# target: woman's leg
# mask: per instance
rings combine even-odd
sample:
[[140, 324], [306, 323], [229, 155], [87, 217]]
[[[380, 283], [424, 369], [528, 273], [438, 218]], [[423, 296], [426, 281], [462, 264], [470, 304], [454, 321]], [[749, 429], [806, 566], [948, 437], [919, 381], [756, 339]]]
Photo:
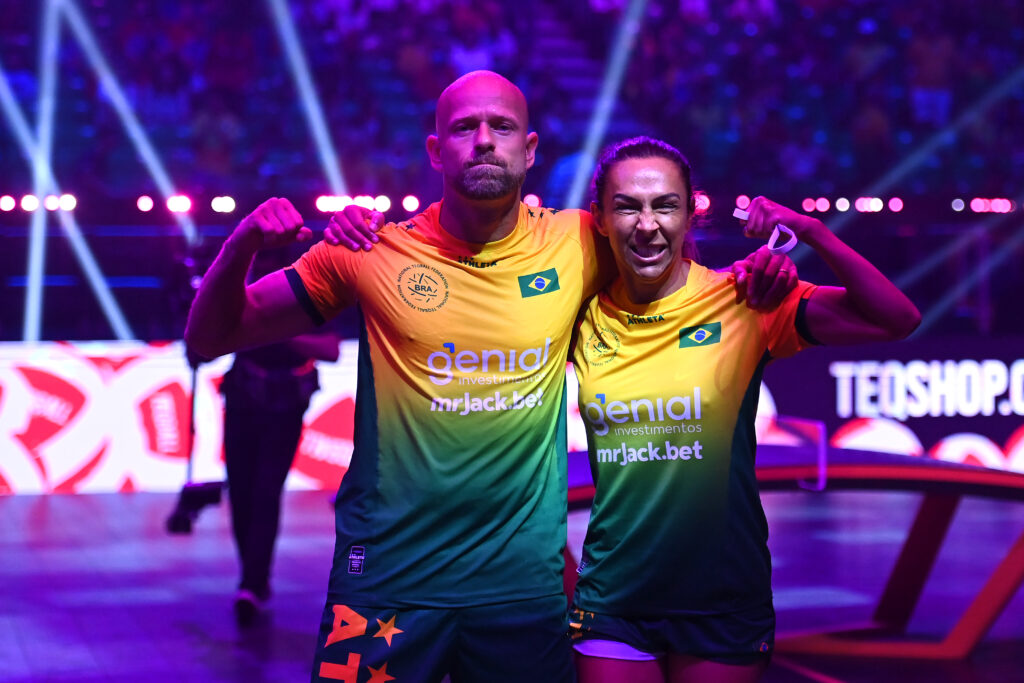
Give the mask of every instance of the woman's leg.
[[754, 683], [760, 679], [768, 663], [767, 658], [752, 664], [737, 665], [720, 663], [687, 655], [670, 654], [667, 659], [668, 683], [699, 683], [710, 681], [717, 683]]
[[665, 683], [666, 679], [663, 660], [635, 661], [623, 660], [589, 656], [576, 653], [575, 657], [578, 683], [620, 683], [624, 682], [635, 683]]

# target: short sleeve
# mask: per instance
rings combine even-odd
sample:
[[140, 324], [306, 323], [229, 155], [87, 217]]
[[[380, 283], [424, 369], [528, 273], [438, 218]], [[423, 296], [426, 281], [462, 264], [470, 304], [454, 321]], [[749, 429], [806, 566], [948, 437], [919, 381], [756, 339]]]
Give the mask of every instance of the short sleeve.
[[363, 252], [353, 252], [341, 246], [334, 246], [322, 241], [313, 246], [286, 270], [286, 276], [298, 300], [313, 320], [319, 324], [335, 316], [342, 310], [355, 303], [357, 299], [356, 284], [364, 257]]
[[806, 302], [816, 288], [814, 284], [799, 280], [797, 285], [774, 311], [761, 314], [760, 319], [770, 355], [774, 358], [781, 358], [790, 356], [817, 343], [809, 334], [803, 317], [806, 309]]
[[607, 238], [598, 232], [593, 216], [589, 212], [579, 211], [580, 221], [579, 232], [583, 255], [583, 295], [585, 300], [606, 287], [617, 275], [617, 267]]

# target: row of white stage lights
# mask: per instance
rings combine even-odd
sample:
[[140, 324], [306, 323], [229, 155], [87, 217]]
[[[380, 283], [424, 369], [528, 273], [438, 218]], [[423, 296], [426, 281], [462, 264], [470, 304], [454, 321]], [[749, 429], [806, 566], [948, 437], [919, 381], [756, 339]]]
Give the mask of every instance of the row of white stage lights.
[[[879, 197], [858, 197], [851, 203], [848, 198], [840, 197], [832, 201], [828, 197], [804, 198], [801, 203], [802, 210], [806, 213], [824, 213], [834, 209], [839, 212], [848, 212], [851, 208], [858, 212], [869, 213], [881, 212], [887, 207], [892, 213], [900, 213], [904, 208], [904, 201], [899, 197], [893, 196], [886, 201]], [[973, 213], [1010, 213], [1018, 208], [1016, 202], [1007, 198], [986, 198], [974, 197], [969, 202], [961, 198], [955, 198], [950, 203], [951, 209], [956, 212], [962, 212], [969, 208]], [[737, 208], [746, 209], [752, 200], [748, 195], [739, 195], [736, 199]]]
[[[896, 214], [904, 209], [904, 201], [898, 197], [891, 197], [886, 201], [878, 197], [859, 197], [852, 202], [843, 196], [832, 201], [827, 197], [809, 198], [802, 200], [801, 207], [805, 213], [824, 213], [834, 209], [839, 212], [854, 211], [869, 213], [880, 212], [886, 207]], [[0, 211], [9, 212], [19, 207], [26, 212], [33, 212], [42, 207], [49, 211], [73, 211], [77, 206], [77, 198], [72, 194], [65, 193], [58, 196], [53, 194], [41, 197], [31, 194], [23, 195], [20, 200], [10, 195], [0, 196]], [[321, 195], [315, 201], [316, 209], [325, 213], [333, 213], [353, 204], [385, 213], [392, 207], [392, 200], [386, 195], [371, 196]], [[968, 201], [961, 198], [952, 199], [950, 206], [956, 212], [970, 211], [976, 213], [1009, 213], [1018, 209], [1016, 201], [1005, 198], [985, 198], [975, 197]], [[167, 209], [173, 213], [190, 213], [194, 203], [187, 195], [177, 194], [166, 199]], [[229, 196], [216, 196], [210, 202], [211, 210], [220, 213], [233, 213], [236, 208], [235, 199]], [[416, 195], [406, 195], [401, 202], [402, 208], [410, 213], [417, 211], [421, 203]], [[157, 204], [151, 196], [145, 195], [138, 197], [137, 208], [142, 212], [152, 211]], [[698, 192], [696, 198], [697, 213], [704, 213], [710, 209], [711, 200], [706, 194]], [[533, 207], [541, 206], [541, 200], [535, 193], [524, 196], [524, 203]], [[735, 206], [745, 210], [752, 200], [748, 195], [738, 195]]]
[[9, 212], [20, 206], [24, 212], [33, 212], [42, 207], [49, 211], [73, 211], [77, 206], [77, 199], [73, 194], [65, 194], [58, 195], [46, 195], [41, 198], [32, 194], [24, 195], [18, 202], [13, 196], [7, 195], [0, 196], [0, 211]]

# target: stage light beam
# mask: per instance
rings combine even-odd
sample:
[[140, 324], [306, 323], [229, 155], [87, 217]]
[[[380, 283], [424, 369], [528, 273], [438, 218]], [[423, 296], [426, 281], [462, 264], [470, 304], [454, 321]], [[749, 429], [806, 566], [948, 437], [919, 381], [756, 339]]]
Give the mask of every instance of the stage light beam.
[[307, 123], [313, 136], [321, 166], [333, 195], [344, 195], [347, 191], [338, 157], [333, 145], [325, 118], [295, 26], [288, 8], [286, 0], [266, 0], [270, 10], [294, 81], [300, 97]]
[[[954, 143], [960, 130], [973, 122], [1000, 101], [1015, 94], [1024, 82], [1024, 64], [990, 89], [973, 104], [966, 109], [951, 123], [934, 134], [875, 182], [868, 187], [864, 194], [868, 196], [876, 196], [884, 193], [926, 161], [936, 150]], [[856, 215], [849, 213], [838, 217], [827, 225], [833, 233], [839, 234]], [[798, 263], [809, 254], [809, 250], [792, 256], [793, 260]]]
[[581, 207], [592, 170], [592, 162], [596, 157], [606, 133], [608, 125], [635, 42], [643, 21], [647, 0], [630, 0], [618, 28], [594, 111], [590, 120], [579, 162], [564, 206], [568, 208]]
[[[48, 0], [43, 11], [42, 27], [39, 54], [39, 94], [36, 125], [36, 149], [31, 161], [33, 180], [33, 195], [41, 198], [49, 188], [49, 171], [51, 163], [54, 113], [56, 101], [56, 82], [60, 25], [59, 18], [60, 0]], [[27, 262], [27, 281], [24, 310], [22, 337], [27, 343], [40, 341], [43, 303], [43, 279], [45, 270], [46, 233], [47, 217], [45, 211], [33, 211], [29, 229], [29, 240]]]
[[[77, 259], [96, 298], [116, 337], [121, 340], [130, 340], [136, 338], [112, 294], [71, 212], [58, 212], [57, 217]], [[0, 62], [0, 108], [7, 120], [24, 157], [31, 166], [38, 157], [37, 145], [26, 120], [17, 103], [3, 67]], [[48, 163], [45, 167], [49, 190], [59, 194], [60, 190], [51, 168]]]
[[[165, 199], [175, 194], [175, 188], [162, 162], [131, 107], [117, 79], [109, 65], [84, 17], [74, 0], [61, 0], [63, 8], [63, 15], [102, 86], [109, 100], [126, 131], [140, 159]], [[176, 213], [174, 217], [190, 245], [198, 241], [198, 233], [194, 223], [190, 217], [182, 213]]]
[[954, 306], [959, 298], [974, 288], [993, 271], [1014, 254], [1015, 249], [1024, 241], [1024, 227], [1021, 227], [1007, 239], [1000, 242], [998, 250], [987, 259], [982, 260], [978, 268], [966, 277], [951, 283], [953, 286], [934, 304], [922, 313], [922, 320], [916, 334], [923, 334], [937, 323], [950, 308]]

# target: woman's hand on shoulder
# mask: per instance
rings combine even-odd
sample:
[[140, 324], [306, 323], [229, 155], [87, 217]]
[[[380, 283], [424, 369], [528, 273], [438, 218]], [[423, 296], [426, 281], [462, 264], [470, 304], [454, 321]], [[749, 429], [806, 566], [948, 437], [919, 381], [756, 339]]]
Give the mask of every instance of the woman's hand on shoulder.
[[352, 251], [371, 250], [372, 244], [379, 241], [376, 233], [385, 223], [383, 213], [352, 204], [344, 209], [333, 214], [324, 230], [324, 240], [332, 246], [343, 245]]
[[795, 263], [786, 255], [771, 253], [765, 245], [741, 260], [736, 261], [729, 268], [735, 278], [736, 298], [737, 303], [747, 302], [748, 307], [756, 310], [769, 311], [779, 306], [789, 292], [795, 288], [799, 279]]

